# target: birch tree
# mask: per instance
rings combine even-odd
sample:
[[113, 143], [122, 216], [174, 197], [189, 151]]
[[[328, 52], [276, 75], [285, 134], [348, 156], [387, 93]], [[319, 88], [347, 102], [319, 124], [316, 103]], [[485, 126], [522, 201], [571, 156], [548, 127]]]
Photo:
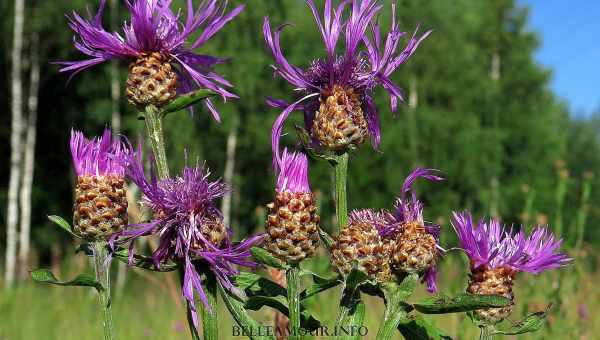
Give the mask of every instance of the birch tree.
[[31, 38], [30, 47], [30, 79], [27, 106], [28, 115], [27, 119], [26, 134], [24, 153], [24, 159], [20, 195], [20, 223], [19, 252], [20, 276], [23, 277], [28, 273], [26, 265], [28, 262], [30, 247], [31, 214], [32, 208], [32, 191], [34, 172], [37, 125], [38, 97], [40, 77], [39, 46], [39, 38], [37, 34], [33, 33]]
[[15, 0], [13, 36], [13, 46], [11, 56], [12, 61], [11, 78], [12, 91], [11, 106], [11, 113], [12, 117], [11, 128], [11, 150], [9, 184], [8, 193], [6, 249], [5, 264], [5, 286], [10, 287], [14, 281], [17, 244], [17, 228], [19, 216], [19, 204], [18, 199], [19, 193], [20, 175], [22, 159], [22, 132], [23, 128], [22, 95], [22, 60], [23, 38], [24, 14], [24, 0]]

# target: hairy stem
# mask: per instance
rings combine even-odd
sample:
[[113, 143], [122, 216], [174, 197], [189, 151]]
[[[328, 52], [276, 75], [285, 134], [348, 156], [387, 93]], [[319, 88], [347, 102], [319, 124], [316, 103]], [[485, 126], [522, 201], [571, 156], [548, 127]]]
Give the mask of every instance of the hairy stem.
[[203, 303], [199, 303], [201, 312], [203, 337], [204, 340], [219, 340], [218, 331], [218, 316], [216, 307], [217, 305], [217, 280], [213, 273], [207, 268], [205, 268], [205, 278], [204, 283], [205, 289], [205, 293], [212, 310], [208, 310]]
[[164, 135], [162, 125], [162, 120], [158, 110], [154, 105], [148, 105], [145, 110], [144, 116], [145, 120], [148, 138], [150, 141], [157, 168], [159, 178], [163, 179], [169, 176], [169, 170], [166, 155]]
[[104, 241], [98, 241], [93, 243], [95, 277], [97, 281], [101, 283], [103, 289], [98, 291], [100, 305], [103, 311], [103, 318], [104, 340], [110, 340], [114, 339], [114, 334], [112, 318], [111, 285], [110, 287], [110, 261], [107, 261], [108, 255], [107, 243]]
[[480, 328], [480, 335], [479, 340], [491, 340], [493, 337], [492, 332], [492, 328], [489, 326], [484, 326]]
[[300, 295], [299, 297], [300, 289], [300, 270], [297, 265], [293, 265], [288, 269], [286, 270], [287, 288], [287, 292], [289, 312], [290, 331], [289, 340], [295, 340], [302, 338], [298, 335], [300, 328]]
[[348, 218], [347, 203], [347, 178], [349, 153], [344, 153], [337, 157], [337, 161], [334, 165], [335, 196], [336, 214], [340, 230], [346, 227]]
[[337, 315], [335, 326], [342, 331], [349, 331], [350, 334], [339, 338], [341, 340], [352, 340], [360, 338], [360, 334], [354, 331], [363, 325], [364, 320], [365, 306], [360, 297], [360, 293], [356, 290], [352, 289], [344, 289], [342, 293], [339, 309], [338, 316]]

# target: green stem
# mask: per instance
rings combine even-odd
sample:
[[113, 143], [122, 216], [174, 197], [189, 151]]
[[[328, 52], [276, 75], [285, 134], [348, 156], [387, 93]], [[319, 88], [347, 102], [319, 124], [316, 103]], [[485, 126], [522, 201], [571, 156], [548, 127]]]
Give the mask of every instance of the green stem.
[[[354, 330], [363, 325], [364, 320], [365, 306], [360, 298], [360, 294], [357, 290], [343, 289], [342, 296], [340, 303], [339, 310], [335, 325], [339, 330]], [[342, 340], [347, 340], [360, 338], [359, 334], [355, 332], [354, 335], [343, 336], [338, 339]]]
[[300, 293], [299, 289], [300, 283], [300, 269], [296, 264], [286, 270], [287, 288], [287, 292], [289, 312], [290, 331], [289, 340], [293, 340], [300, 339], [299, 333], [300, 327]]
[[394, 334], [398, 331], [398, 327], [401, 321], [408, 319], [408, 311], [405, 306], [404, 302], [411, 296], [416, 284], [418, 280], [418, 275], [414, 274], [408, 274], [399, 285], [391, 282], [384, 284], [382, 288], [385, 299], [385, 308], [384, 317], [377, 334], [376, 340], [384, 340], [394, 338]]
[[203, 337], [204, 340], [218, 340], [218, 328], [217, 299], [217, 280], [213, 273], [209, 270], [205, 269], [205, 278], [204, 282], [205, 292], [209, 304], [212, 308], [212, 310], [208, 310], [202, 303], [199, 304], [201, 312]]
[[107, 244], [105, 241], [98, 241], [93, 243], [95, 277], [97, 281], [101, 283], [103, 289], [98, 291], [100, 304], [103, 310], [103, 318], [104, 340], [110, 340], [114, 339], [114, 334], [112, 316], [111, 287], [110, 284], [110, 262], [107, 262], [108, 253]]
[[384, 314], [384, 319], [378, 331], [376, 339], [381, 340], [392, 339], [397, 331], [398, 326], [402, 320], [407, 318], [408, 316], [407, 312], [402, 308], [400, 304], [387, 303], [386, 308]]
[[274, 340], [275, 338], [271, 335], [265, 334], [261, 334], [260, 330], [266, 328], [256, 322], [248, 313], [245, 309], [243, 302], [240, 301], [231, 296], [221, 284], [217, 282], [218, 290], [227, 308], [240, 328], [239, 333], [245, 332], [244, 336], [248, 336], [251, 340]]
[[148, 138], [150, 141], [157, 168], [159, 178], [163, 179], [169, 176], [169, 172], [166, 155], [164, 136], [162, 125], [162, 120], [158, 109], [152, 105], [147, 105], [144, 116], [146, 125]]
[[489, 326], [483, 326], [481, 328], [479, 340], [491, 340], [493, 337], [492, 332], [492, 328]]
[[347, 209], [347, 181], [348, 163], [349, 155], [347, 152], [337, 156], [337, 161], [334, 165], [335, 195], [336, 214], [340, 230], [347, 226], [348, 213]]

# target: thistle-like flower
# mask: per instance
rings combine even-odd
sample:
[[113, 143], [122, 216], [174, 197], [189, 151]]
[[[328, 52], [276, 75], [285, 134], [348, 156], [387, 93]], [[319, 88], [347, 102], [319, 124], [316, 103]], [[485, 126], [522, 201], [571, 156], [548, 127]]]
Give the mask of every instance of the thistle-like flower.
[[281, 156], [276, 152], [276, 171], [278, 175], [274, 202], [267, 205], [268, 213], [266, 224], [267, 235], [266, 247], [273, 255], [290, 264], [295, 264], [314, 255], [319, 241], [318, 227], [320, 219], [316, 212], [315, 199], [309, 185], [308, 176], [308, 160], [304, 154], [296, 152], [289, 154], [286, 148]]
[[[90, 58], [79, 61], [64, 61], [58, 63], [64, 66], [60, 71], [77, 73], [95, 65], [111, 60], [118, 59], [131, 61], [125, 92], [130, 102], [140, 108], [151, 104], [159, 107], [164, 105], [174, 98], [177, 92], [182, 93], [188, 92], [196, 88], [204, 88], [212, 90], [221, 95], [224, 99], [238, 97], [225, 89], [233, 85], [212, 70], [215, 65], [223, 63], [227, 60], [207, 55], [196, 54], [193, 50], [202, 46], [227, 23], [240, 13], [244, 6], [239, 6], [229, 13], [225, 12], [226, 3], [215, 0], [203, 0], [195, 12], [192, 0], [187, 0], [187, 14], [185, 20], [181, 21], [181, 11], [171, 11], [171, 0], [128, 0], [124, 2], [130, 13], [130, 20], [123, 25], [123, 35], [107, 31], [102, 24], [102, 18], [107, 0], [101, 0], [96, 16], [86, 19], [74, 12], [69, 16], [70, 26], [75, 33], [74, 46]], [[220, 116], [208, 98], [204, 103], [218, 122]]]
[[[191, 307], [194, 324], [198, 325], [194, 296], [195, 290], [206, 308], [210, 310], [201, 282], [201, 277], [194, 265], [195, 261], [204, 262], [223, 286], [237, 294], [244, 294], [234, 287], [228, 278], [238, 273], [237, 265], [254, 268], [257, 264], [251, 261], [249, 249], [263, 241], [264, 235], [253, 236], [239, 243], [233, 243], [230, 238], [230, 231], [223, 223], [221, 212], [216, 208], [215, 201], [229, 189], [219, 181], [209, 181], [210, 172], [200, 165], [184, 168], [179, 176], [173, 178], [157, 179], [153, 170], [149, 180], [145, 177], [142, 161], [141, 152], [139, 148], [130, 158], [126, 174], [140, 189], [143, 194], [143, 204], [152, 210], [154, 216], [151, 222], [130, 226], [119, 235], [119, 239], [128, 241], [146, 235], [157, 235], [160, 239], [159, 245], [152, 255], [155, 265], [159, 266], [167, 261], [173, 261], [181, 264], [184, 268], [182, 294]], [[133, 256], [133, 242], [130, 242], [130, 262]]]
[[[392, 5], [392, 24], [383, 45], [379, 25], [374, 22], [374, 17], [383, 8], [379, 1], [369, 0], [342, 1], [335, 9], [331, 0], [326, 0], [323, 21], [312, 0], [306, 0], [321, 33], [327, 54], [324, 58], [315, 59], [307, 69], [291, 65], [284, 56], [280, 44], [280, 34], [285, 25], [279, 26], [273, 34], [268, 18], [264, 19], [263, 31], [266, 42], [275, 59], [274, 71], [292, 85], [294, 89], [302, 94], [303, 98], [291, 104], [275, 99], [268, 99], [270, 105], [284, 109], [273, 128], [273, 134], [279, 137], [285, 120], [292, 111], [297, 110], [304, 111], [306, 128], [310, 133], [314, 143], [323, 148], [331, 150], [342, 150], [351, 145], [360, 145], [367, 136], [371, 137], [373, 146], [377, 147], [380, 141], [380, 130], [377, 113], [372, 94], [377, 85], [381, 85], [389, 93], [392, 111], [396, 111], [398, 100], [403, 100], [401, 89], [391, 81], [390, 77], [394, 71], [410, 57], [424, 38], [429, 35], [430, 31], [417, 38], [418, 26], [402, 52], [398, 51], [400, 39], [407, 32], [401, 32], [395, 18], [395, 4]], [[336, 54], [336, 47], [343, 32], [346, 40], [343, 54]], [[344, 20], [344, 13], [351, 2], [350, 13]], [[369, 28], [372, 32], [371, 38], [366, 33]]]
[[[568, 264], [571, 260], [566, 254], [557, 252], [562, 243], [562, 239], [556, 240], [554, 235], [544, 227], [537, 226], [527, 238], [524, 231], [514, 232], [512, 228], [507, 230], [497, 219], [492, 219], [488, 222], [481, 220], [475, 226], [470, 212], [458, 213], [454, 212], [452, 224], [457, 234], [462, 248], [470, 260], [471, 276], [467, 292], [474, 294], [488, 294], [501, 295], [513, 300], [514, 296], [512, 291], [513, 281], [518, 272], [527, 272], [536, 274], [546, 270], [557, 268]], [[478, 310], [474, 312], [475, 317], [484, 322], [491, 324], [497, 323], [509, 316], [512, 311], [512, 305], [507, 307]]]
[[105, 129], [103, 135], [89, 140], [85, 138], [82, 132], [71, 130], [70, 147], [77, 180], [75, 191], [74, 213], [73, 218], [74, 232], [79, 236], [89, 241], [107, 239], [113, 234], [121, 231], [128, 224], [125, 173], [125, 166], [130, 150], [128, 142], [119, 138], [112, 138], [110, 129]]
[[436, 292], [435, 277], [436, 272], [435, 263], [439, 253], [438, 247], [439, 226], [425, 222], [423, 218], [423, 204], [417, 199], [412, 187], [413, 182], [420, 177], [435, 181], [443, 179], [434, 174], [435, 170], [416, 168], [406, 179], [402, 188], [401, 196], [397, 199], [394, 211], [383, 210], [376, 212], [370, 209], [352, 211], [349, 217], [349, 227], [339, 232], [332, 249], [333, 262], [339, 272], [346, 275], [355, 263], [370, 276], [382, 282], [394, 280], [396, 276], [401, 276], [407, 273], [414, 273], [423, 274], [430, 292]]

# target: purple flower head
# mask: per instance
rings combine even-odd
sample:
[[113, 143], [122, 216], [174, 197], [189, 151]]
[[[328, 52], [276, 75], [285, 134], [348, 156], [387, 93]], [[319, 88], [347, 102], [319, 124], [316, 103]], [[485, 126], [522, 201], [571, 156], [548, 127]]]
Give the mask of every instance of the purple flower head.
[[[198, 164], [194, 167], [185, 167], [179, 176], [158, 180], [154, 171], [151, 171], [150, 178], [145, 177], [140, 147], [130, 158], [126, 174], [140, 189], [144, 197], [142, 203], [153, 211], [154, 217], [150, 222], [131, 226], [118, 236], [123, 239], [131, 240], [141, 236], [153, 234], [160, 238], [159, 246], [152, 255], [154, 262], [158, 266], [167, 261], [177, 262], [184, 266], [184, 276], [182, 294], [192, 307], [194, 323], [198, 325], [194, 297], [194, 290], [198, 293], [201, 300], [208, 309], [210, 309], [201, 282], [201, 278], [192, 261], [201, 260], [206, 263], [223, 286], [237, 294], [244, 294], [232, 285], [229, 277], [238, 274], [237, 265], [254, 268], [257, 264], [249, 260], [251, 255], [249, 249], [262, 241], [263, 235], [254, 236], [239, 243], [232, 243], [230, 239], [230, 230], [223, 225], [221, 212], [216, 207], [215, 200], [223, 196], [229, 189], [222, 182], [208, 180], [210, 172]], [[130, 256], [133, 257], [133, 242], [130, 242]]]
[[280, 192], [286, 191], [307, 193], [311, 191], [308, 179], [308, 161], [306, 156], [300, 152], [294, 152], [290, 153], [285, 149], [281, 158], [281, 164], [276, 168], [278, 169], [277, 190]]
[[[377, 148], [380, 141], [380, 130], [378, 117], [372, 93], [379, 84], [387, 91], [391, 99], [390, 103], [392, 110], [396, 111], [398, 100], [403, 101], [402, 93], [399, 87], [390, 80], [391, 74], [413, 54], [418, 46], [432, 31], [428, 31], [421, 36], [417, 36], [418, 26], [403, 50], [399, 51], [400, 39], [407, 33], [400, 31], [399, 26], [395, 19], [395, 5], [392, 5], [392, 14], [394, 18], [384, 43], [381, 38], [380, 29], [374, 18], [383, 6], [378, 0], [343, 0], [335, 7], [332, 0], [325, 0], [323, 19], [312, 0], [306, 0], [315, 20], [324, 42], [326, 53], [326, 57], [314, 59], [306, 69], [290, 64], [284, 55], [280, 43], [280, 36], [285, 24], [272, 31], [268, 16], [264, 19], [263, 32], [267, 46], [272, 52], [275, 62], [272, 67], [275, 73], [283, 78], [293, 86], [295, 91], [302, 94], [303, 98], [291, 104], [281, 100], [269, 98], [268, 102], [271, 106], [284, 109], [273, 129], [273, 139], [279, 140], [283, 124], [288, 115], [295, 110], [304, 111], [306, 128], [310, 130], [313, 124], [314, 112], [319, 109], [319, 97], [338, 86], [344, 89], [351, 89], [357, 96], [361, 104], [373, 146]], [[340, 54], [336, 54], [336, 48], [342, 34], [344, 39], [344, 49]], [[346, 9], [350, 9], [350, 14], [345, 18]], [[370, 38], [366, 31], [372, 33]]]
[[[61, 72], [73, 72], [74, 75], [92, 66], [114, 59], [134, 60], [146, 54], [156, 52], [177, 65], [177, 72], [180, 77], [179, 92], [185, 93], [197, 88], [207, 88], [221, 95], [224, 99], [238, 97], [224, 88], [233, 87], [228, 81], [211, 70], [216, 65], [226, 62], [226, 59], [206, 55], [196, 54], [193, 50], [202, 46], [215, 34], [243, 10], [244, 6], [239, 6], [229, 13], [225, 11], [227, 1], [203, 0], [195, 11], [192, 0], [187, 0], [187, 12], [184, 19], [180, 9], [174, 12], [170, 8], [172, 0], [123, 0], [130, 13], [130, 20], [123, 25], [123, 33], [109, 32], [101, 24], [107, 0], [101, 0], [96, 16], [85, 18], [75, 12], [68, 16], [70, 28], [75, 32], [74, 47], [90, 58], [79, 61], [67, 61], [57, 62], [62, 65]], [[218, 121], [219, 117], [210, 101], [206, 100], [205, 104]]]
[[125, 175], [125, 166], [131, 149], [127, 140], [121, 137], [113, 138], [110, 129], [105, 129], [102, 136], [87, 140], [81, 131], [71, 130], [70, 146], [74, 168], [77, 176], [107, 176], [112, 175], [122, 177]]
[[475, 225], [469, 212], [458, 213], [454, 212], [452, 224], [458, 236], [461, 245], [470, 260], [472, 269], [476, 269], [485, 266], [491, 269], [507, 267], [517, 272], [527, 272], [536, 274], [545, 270], [557, 268], [568, 264], [572, 260], [566, 254], [557, 252], [562, 243], [562, 239], [556, 240], [554, 235], [544, 227], [537, 226], [527, 238], [524, 231], [514, 232], [512, 228], [507, 229], [496, 219], [492, 219], [488, 222], [481, 220]]

